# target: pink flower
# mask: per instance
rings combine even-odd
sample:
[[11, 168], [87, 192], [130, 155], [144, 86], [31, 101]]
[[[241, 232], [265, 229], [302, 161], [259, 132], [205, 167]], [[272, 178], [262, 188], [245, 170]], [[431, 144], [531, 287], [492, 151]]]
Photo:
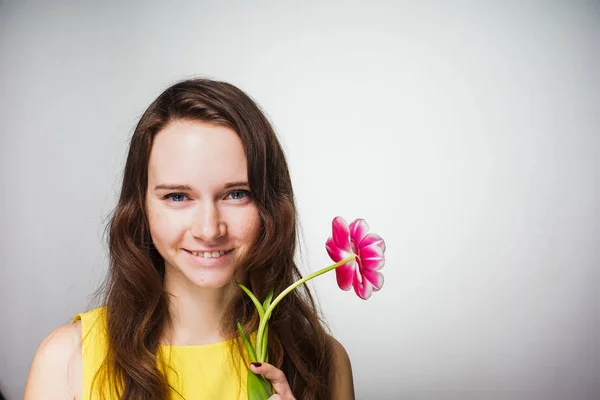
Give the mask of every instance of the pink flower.
[[384, 282], [384, 278], [379, 270], [384, 267], [385, 260], [384, 253], [386, 248], [385, 243], [381, 237], [372, 233], [368, 233], [369, 227], [364, 219], [355, 219], [349, 226], [343, 218], [338, 216], [332, 222], [332, 237], [328, 238], [326, 245], [327, 252], [334, 262], [339, 262], [353, 255], [357, 255], [355, 259], [336, 268], [337, 283], [342, 290], [348, 290], [353, 286], [356, 293], [360, 298], [366, 300], [371, 297], [372, 292], [380, 290]]

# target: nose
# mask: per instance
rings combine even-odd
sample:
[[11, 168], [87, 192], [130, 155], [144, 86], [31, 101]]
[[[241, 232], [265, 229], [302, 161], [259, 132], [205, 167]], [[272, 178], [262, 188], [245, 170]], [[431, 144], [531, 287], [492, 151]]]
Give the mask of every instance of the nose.
[[192, 221], [191, 230], [192, 235], [208, 243], [213, 242], [226, 235], [226, 224], [221, 220], [219, 211], [215, 205], [210, 202], [206, 202], [201, 208], [198, 213]]

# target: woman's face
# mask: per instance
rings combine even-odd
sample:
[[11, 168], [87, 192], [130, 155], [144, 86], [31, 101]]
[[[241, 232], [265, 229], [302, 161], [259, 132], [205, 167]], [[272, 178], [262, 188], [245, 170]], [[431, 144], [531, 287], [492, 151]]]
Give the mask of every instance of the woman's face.
[[165, 273], [178, 281], [183, 280], [196, 286], [215, 289], [223, 287], [232, 282], [236, 267], [236, 262], [254, 241], [260, 229], [260, 220], [257, 207], [249, 193], [247, 162], [241, 141], [235, 132], [227, 127], [192, 121], [177, 121], [168, 125], [155, 136], [148, 165], [148, 185], [146, 195], [147, 214], [153, 243], [165, 261]]

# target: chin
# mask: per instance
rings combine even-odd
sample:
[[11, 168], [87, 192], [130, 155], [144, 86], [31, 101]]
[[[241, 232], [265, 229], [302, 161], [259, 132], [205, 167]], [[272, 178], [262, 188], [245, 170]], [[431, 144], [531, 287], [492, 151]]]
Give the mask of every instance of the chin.
[[224, 288], [233, 285], [233, 275], [230, 275], [226, 277], [192, 276], [186, 276], [189, 282], [194, 285], [200, 288], [207, 289], [212, 289], [216, 290]]
[[235, 270], [233, 266], [220, 268], [191, 268], [186, 265], [181, 268], [177, 268], [179, 277], [182, 278], [181, 280], [200, 288], [211, 289], [221, 289], [234, 283], [234, 274]]

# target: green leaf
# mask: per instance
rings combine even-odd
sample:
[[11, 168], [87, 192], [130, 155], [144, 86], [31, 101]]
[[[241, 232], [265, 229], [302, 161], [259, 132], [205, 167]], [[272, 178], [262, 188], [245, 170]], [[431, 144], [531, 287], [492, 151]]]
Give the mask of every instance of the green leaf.
[[265, 327], [263, 339], [261, 343], [261, 353], [262, 357], [264, 360], [264, 362], [268, 362], [268, 347], [267, 343], [268, 339], [268, 323]]
[[250, 358], [251, 362], [258, 362], [257, 357], [255, 349], [250, 340], [243, 329], [243, 328], [239, 321], [237, 323], [237, 328], [239, 333], [243, 340], [245, 346], [247, 350], [249, 358]]
[[241, 283], [237, 281], [237, 284], [251, 299], [255, 305], [258, 311], [260, 318], [262, 319], [264, 315], [264, 310], [262, 305], [256, 296], [247, 288]]
[[266, 311], [269, 307], [271, 303], [274, 293], [274, 287], [271, 287], [271, 288], [264, 302], [263, 303], [263, 309]]
[[248, 370], [247, 382], [248, 400], [268, 400], [275, 392], [270, 381], [265, 378], [261, 375], [256, 375], [250, 370]]
[[[261, 343], [261, 349], [260, 353], [264, 361], [268, 363], [268, 355], [267, 350], [268, 344], [268, 324], [266, 324], [263, 336]], [[264, 302], [263, 303], [263, 307], [266, 311], [269, 307], [273, 298], [274, 292], [274, 287], [271, 288]]]

